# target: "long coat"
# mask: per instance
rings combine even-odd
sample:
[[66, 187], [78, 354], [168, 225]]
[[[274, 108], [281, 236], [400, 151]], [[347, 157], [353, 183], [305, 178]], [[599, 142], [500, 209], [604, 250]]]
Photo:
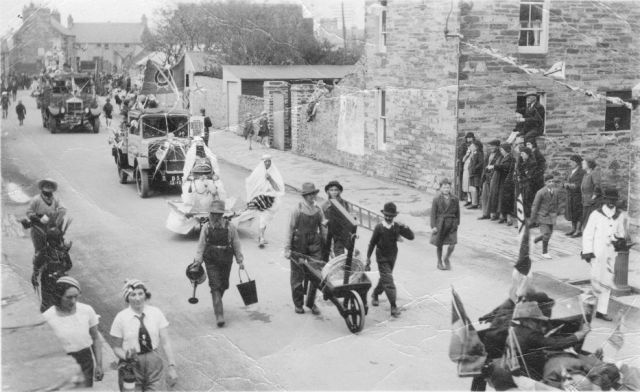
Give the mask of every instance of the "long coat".
[[602, 206], [594, 211], [589, 218], [583, 232], [582, 242], [583, 254], [592, 253], [596, 256], [591, 261], [591, 279], [610, 287], [613, 282], [613, 273], [617, 254], [612, 243], [616, 238], [626, 238], [627, 233], [624, 217], [621, 211], [617, 208], [613, 217], [609, 218], [603, 213]]
[[524, 121], [523, 126], [526, 137], [533, 137], [542, 136], [544, 129], [545, 110], [544, 106], [536, 102], [533, 106], [529, 106], [525, 108], [523, 115]]
[[595, 169], [590, 173], [585, 173], [583, 177], [581, 182], [580, 189], [582, 197], [582, 202], [583, 206], [590, 206], [596, 203], [593, 197], [595, 193], [595, 187], [602, 187], [602, 178], [601, 173], [599, 169]]
[[480, 188], [482, 185], [481, 181], [483, 169], [483, 153], [480, 151], [475, 151], [468, 159], [470, 160], [469, 167], [469, 185]]
[[450, 195], [449, 203], [446, 202], [445, 197], [441, 194], [440, 194], [434, 198], [431, 209], [430, 224], [432, 228], [437, 228], [438, 232], [430, 238], [433, 245], [440, 246], [444, 244], [457, 244], [457, 229], [460, 223], [460, 215], [459, 202], [458, 198], [453, 195]]
[[517, 178], [519, 190], [522, 194], [524, 211], [526, 217], [530, 216], [531, 207], [535, 196], [535, 192], [533, 183], [535, 178], [537, 168], [536, 167], [536, 163], [534, 158], [530, 157], [525, 161], [521, 158], [518, 159], [517, 170]]
[[582, 168], [578, 167], [575, 171], [570, 170], [565, 177], [565, 187], [567, 194], [567, 204], [565, 212], [565, 217], [567, 221], [576, 222], [581, 220], [583, 211], [581, 188], [582, 180], [585, 173]]
[[538, 148], [533, 150], [533, 156], [535, 159], [536, 164], [536, 168], [533, 182], [534, 192], [536, 192], [542, 188], [545, 184], [544, 178], [545, 172], [547, 167], [546, 160]]
[[501, 182], [499, 189], [499, 212], [504, 215], [508, 214], [515, 215], [515, 159], [510, 153], [507, 156], [503, 157], [500, 163], [495, 167], [496, 173], [500, 175]]
[[500, 199], [500, 188], [504, 179], [506, 175], [496, 170], [496, 167], [501, 163], [504, 158], [501, 153], [498, 153], [493, 163], [494, 167], [491, 176], [490, 184], [489, 205], [489, 213], [499, 213]]

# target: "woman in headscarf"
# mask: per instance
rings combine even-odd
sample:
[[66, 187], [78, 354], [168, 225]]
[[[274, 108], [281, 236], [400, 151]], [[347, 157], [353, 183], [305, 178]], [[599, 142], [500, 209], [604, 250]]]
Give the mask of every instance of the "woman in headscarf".
[[65, 276], [58, 279], [55, 286], [54, 305], [43, 313], [43, 317], [61, 342], [66, 353], [74, 358], [82, 370], [85, 379], [84, 386], [92, 388], [94, 379], [100, 382], [103, 378], [102, 357], [102, 341], [98, 329], [99, 317], [91, 306], [77, 301], [81, 290], [79, 282], [71, 277]]
[[246, 210], [242, 213], [238, 219], [238, 223], [255, 218], [257, 214], [259, 218], [259, 232], [258, 243], [261, 248], [268, 243], [265, 239], [265, 233], [267, 226], [273, 218], [279, 206], [279, 198], [285, 194], [285, 185], [282, 177], [278, 169], [272, 161], [271, 155], [266, 154], [262, 156], [262, 160], [247, 179], [245, 181], [246, 192], [248, 201]]
[[136, 390], [148, 391], [159, 390], [164, 367], [163, 361], [158, 352], [160, 346], [165, 353], [169, 364], [167, 374], [167, 382], [169, 387], [173, 387], [177, 381], [176, 364], [168, 331], [169, 324], [161, 310], [154, 306], [148, 304], [151, 294], [140, 280], [130, 279], [125, 282], [122, 294], [125, 302], [128, 306], [117, 314], [111, 327], [110, 333], [114, 340], [113, 352], [120, 360], [118, 379], [120, 390], [123, 390], [123, 384], [126, 372], [132, 371], [135, 378]]
[[582, 158], [578, 155], [572, 155], [570, 158], [571, 168], [568, 172], [563, 186], [567, 193], [567, 207], [565, 211], [565, 217], [572, 225], [572, 230], [565, 234], [569, 236], [582, 232], [582, 227], [581, 223], [582, 219], [582, 203], [581, 186], [583, 177], [585, 173], [581, 166], [582, 164]]

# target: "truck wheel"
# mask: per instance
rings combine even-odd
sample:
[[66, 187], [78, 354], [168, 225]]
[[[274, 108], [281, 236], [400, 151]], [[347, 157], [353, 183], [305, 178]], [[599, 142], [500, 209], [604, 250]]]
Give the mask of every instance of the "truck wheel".
[[128, 179], [128, 175], [127, 174], [123, 169], [121, 163], [120, 155], [118, 151], [114, 153], [118, 154], [116, 159], [119, 181], [122, 184], [126, 184]]
[[100, 125], [99, 117], [96, 117], [93, 121], [92, 130], [93, 128], [93, 133], [99, 133]]
[[49, 116], [49, 120], [48, 125], [49, 131], [53, 134], [57, 133], [57, 127], [56, 120], [53, 116]]
[[146, 198], [149, 196], [150, 186], [148, 171], [142, 169], [138, 166], [135, 170], [135, 178], [137, 190], [138, 195], [142, 198]]

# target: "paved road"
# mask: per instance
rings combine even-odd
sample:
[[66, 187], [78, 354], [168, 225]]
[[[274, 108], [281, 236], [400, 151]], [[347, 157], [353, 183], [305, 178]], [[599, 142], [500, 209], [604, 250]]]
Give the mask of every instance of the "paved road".
[[[468, 388], [470, 380], [457, 378], [455, 366], [447, 357], [450, 332], [450, 286], [455, 285], [473, 319], [485, 313], [506, 298], [511, 266], [485, 253], [462, 246], [455, 253], [453, 271], [440, 272], [432, 264], [434, 249], [414, 242], [402, 242], [396, 274], [402, 318], [390, 319], [388, 301], [382, 300], [380, 308], [371, 308], [363, 333], [351, 335], [335, 308], [328, 302], [319, 301], [322, 316], [298, 315], [293, 312], [288, 281], [288, 262], [282, 258], [283, 231], [290, 210], [298, 200], [298, 195], [288, 194], [268, 233], [269, 245], [264, 251], [257, 248], [255, 228], [242, 226], [240, 232], [248, 271], [257, 281], [260, 303], [245, 308], [234, 286], [237, 281], [236, 269], [232, 271], [231, 288], [225, 296], [225, 313], [229, 327], [217, 329], [206, 284], [198, 289], [199, 305], [187, 304], [192, 289], [184, 275], [185, 266], [193, 259], [195, 239], [175, 235], [164, 228], [168, 211], [167, 200], [179, 198], [179, 194], [158, 194], [148, 199], [138, 199], [133, 184], [119, 185], [105, 129], [98, 133], [67, 133], [52, 135], [42, 127], [33, 99], [23, 96], [29, 116], [21, 128], [13, 117], [2, 124], [2, 166], [3, 190], [11, 183], [19, 185], [29, 195], [36, 194], [35, 180], [49, 176], [60, 181], [59, 195], [74, 220], [67, 237], [74, 241], [72, 275], [78, 277], [84, 286], [83, 301], [93, 305], [102, 316], [101, 329], [105, 337], [116, 313], [124, 307], [119, 291], [125, 278], [137, 277], [146, 282], [153, 294], [152, 303], [164, 310], [171, 324], [170, 329], [178, 359], [179, 390], [224, 390], [319, 389], [323, 390], [416, 389], [459, 390]], [[11, 195], [3, 194], [3, 261], [12, 264], [26, 280], [30, 273], [31, 242], [17, 226], [10, 224], [12, 216], [24, 214], [25, 205], [11, 201]], [[243, 181], [248, 172], [222, 162], [222, 180], [230, 195], [244, 196]], [[361, 229], [357, 247], [365, 253], [370, 233]], [[552, 294], [561, 295], [561, 287], [548, 287]]]

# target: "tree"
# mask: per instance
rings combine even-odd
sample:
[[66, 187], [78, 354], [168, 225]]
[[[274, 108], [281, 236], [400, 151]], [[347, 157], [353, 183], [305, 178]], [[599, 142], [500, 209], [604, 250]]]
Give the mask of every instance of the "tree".
[[327, 41], [320, 42], [314, 37], [312, 20], [303, 17], [301, 6], [285, 4], [274, 5], [252, 4], [245, 1], [230, 1], [223, 3], [182, 3], [174, 8], [163, 8], [158, 11], [159, 22], [155, 32], [146, 34], [142, 41], [147, 49], [163, 52], [175, 62], [184, 51], [196, 50], [216, 53], [218, 58], [226, 64], [259, 65], [277, 64], [354, 64], [360, 56], [363, 48], [341, 49], [333, 49]]

